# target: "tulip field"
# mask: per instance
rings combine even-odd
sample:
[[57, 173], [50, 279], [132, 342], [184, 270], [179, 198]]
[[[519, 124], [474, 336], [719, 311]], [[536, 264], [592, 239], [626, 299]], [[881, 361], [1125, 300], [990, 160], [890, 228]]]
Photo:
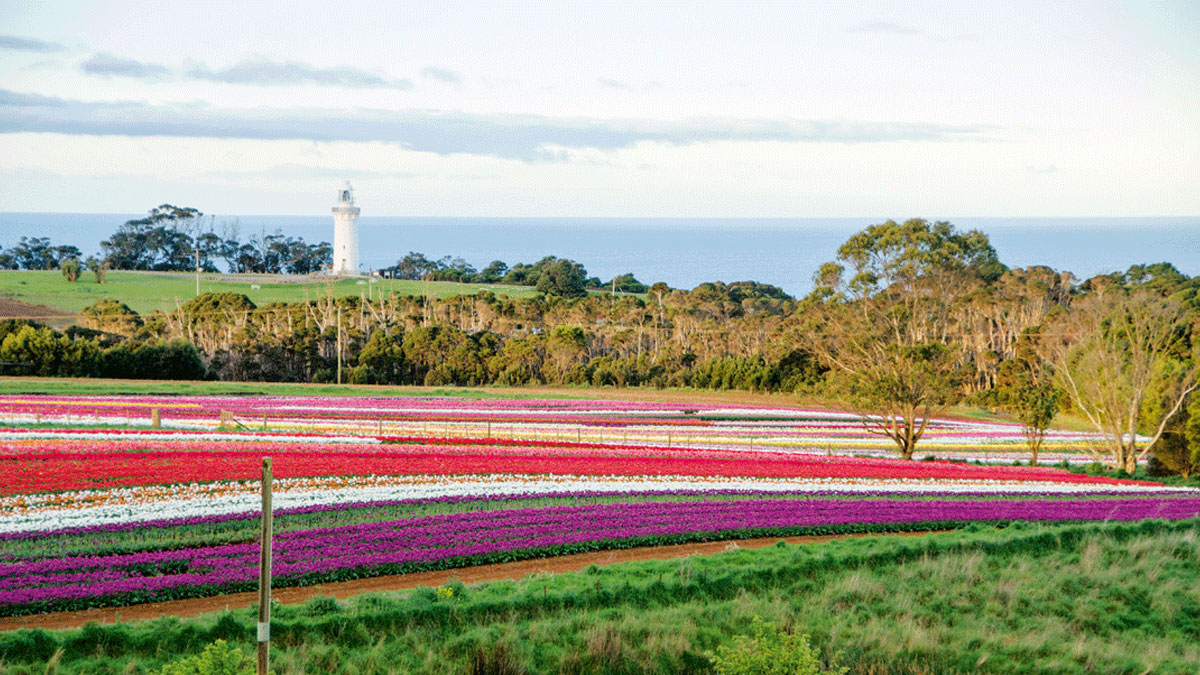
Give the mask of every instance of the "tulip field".
[[[926, 462], [892, 459], [888, 440], [871, 434], [850, 414], [797, 408], [581, 399], [476, 399], [437, 397], [2, 396], [0, 400], [0, 615], [16, 615], [206, 596], [253, 589], [257, 584], [260, 459], [271, 456], [275, 475], [275, 585], [302, 585], [616, 548], [765, 536], [948, 529], [976, 523], [1178, 520], [1200, 516], [1200, 491], [1010, 464], [1023, 456], [1019, 427], [955, 420], [934, 420], [918, 451], [940, 458]], [[1087, 434], [1050, 433], [1043, 456], [1050, 461], [1086, 461]]]

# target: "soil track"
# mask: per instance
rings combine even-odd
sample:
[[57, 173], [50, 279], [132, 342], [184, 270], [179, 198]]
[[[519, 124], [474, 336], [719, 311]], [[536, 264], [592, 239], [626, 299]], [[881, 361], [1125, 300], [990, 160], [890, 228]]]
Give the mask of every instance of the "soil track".
[[[578, 571], [592, 565], [602, 566], [621, 562], [676, 558], [725, 552], [734, 548], [761, 548], [777, 543], [781, 537], [760, 538], [614, 550], [429, 572], [376, 577], [343, 582], [273, 589], [272, 596], [277, 603], [299, 604], [314, 596], [331, 596], [342, 599], [366, 592], [400, 591], [421, 586], [434, 587], [456, 578], [467, 584], [501, 580], [519, 580], [535, 574], [548, 574]], [[109, 623], [147, 620], [166, 615], [189, 617], [222, 610], [245, 608], [258, 600], [256, 591], [211, 597], [88, 610], [0, 618], [0, 632], [24, 628], [63, 629], [80, 627], [89, 622]], [[849, 534], [841, 535], [782, 537], [790, 544], [816, 544], [845, 538], [880, 535]], [[884, 536], [920, 536], [929, 532], [892, 533]]]
[[67, 317], [67, 313], [46, 306], [27, 303], [8, 297], [0, 296], [0, 318], [26, 318], [31, 319], [48, 318], [74, 318], [74, 315]]

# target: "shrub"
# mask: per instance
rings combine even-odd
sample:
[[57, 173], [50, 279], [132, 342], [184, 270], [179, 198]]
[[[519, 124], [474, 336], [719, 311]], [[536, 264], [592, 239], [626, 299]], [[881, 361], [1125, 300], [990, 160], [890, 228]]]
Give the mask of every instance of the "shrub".
[[65, 279], [69, 282], [75, 282], [79, 277], [81, 270], [81, 266], [78, 260], [74, 259], [69, 259], [61, 262], [60, 265], [60, 269]]
[[830, 670], [822, 670], [818, 652], [809, 645], [809, 638], [807, 634], [787, 633], [755, 615], [753, 621], [754, 637], [735, 636], [733, 646], [720, 646], [715, 654], [708, 654], [715, 671], [721, 675], [809, 675], [844, 674], [849, 668], [840, 668], [833, 662]]
[[231, 649], [224, 640], [218, 640], [208, 645], [200, 655], [190, 657], [167, 665], [162, 668], [159, 675], [249, 675], [255, 672], [243, 655], [240, 649]]

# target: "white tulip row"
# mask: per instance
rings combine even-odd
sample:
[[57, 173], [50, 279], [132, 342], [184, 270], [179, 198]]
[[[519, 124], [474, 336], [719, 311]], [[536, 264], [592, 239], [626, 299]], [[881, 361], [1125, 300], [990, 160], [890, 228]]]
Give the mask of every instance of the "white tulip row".
[[[587, 476], [495, 474], [472, 476], [366, 476], [282, 479], [275, 483], [274, 502], [276, 509], [318, 505], [469, 495], [476, 496], [608, 491], [632, 494], [663, 491], [701, 491], [732, 490], [861, 494], [866, 493], [933, 493], [951, 495], [967, 493], [1083, 495], [1097, 493], [1143, 494], [1200, 493], [1159, 486], [977, 480], [800, 478], [737, 478], [682, 476]], [[0, 498], [0, 532], [39, 532], [68, 528], [175, 518], [253, 512], [259, 511], [258, 481], [231, 481], [200, 485], [156, 486]]]

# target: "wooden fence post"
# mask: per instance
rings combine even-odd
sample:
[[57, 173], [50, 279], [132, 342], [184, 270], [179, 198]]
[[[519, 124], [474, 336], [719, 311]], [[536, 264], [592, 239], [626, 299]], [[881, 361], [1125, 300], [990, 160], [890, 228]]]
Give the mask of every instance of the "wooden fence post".
[[156, 429], [161, 428], [161, 411], [157, 408], [153, 408], [151, 411], [151, 426]]
[[263, 459], [262, 470], [262, 499], [259, 598], [257, 633], [257, 675], [266, 675], [269, 671], [270, 615], [272, 521], [272, 461], [269, 457]]

